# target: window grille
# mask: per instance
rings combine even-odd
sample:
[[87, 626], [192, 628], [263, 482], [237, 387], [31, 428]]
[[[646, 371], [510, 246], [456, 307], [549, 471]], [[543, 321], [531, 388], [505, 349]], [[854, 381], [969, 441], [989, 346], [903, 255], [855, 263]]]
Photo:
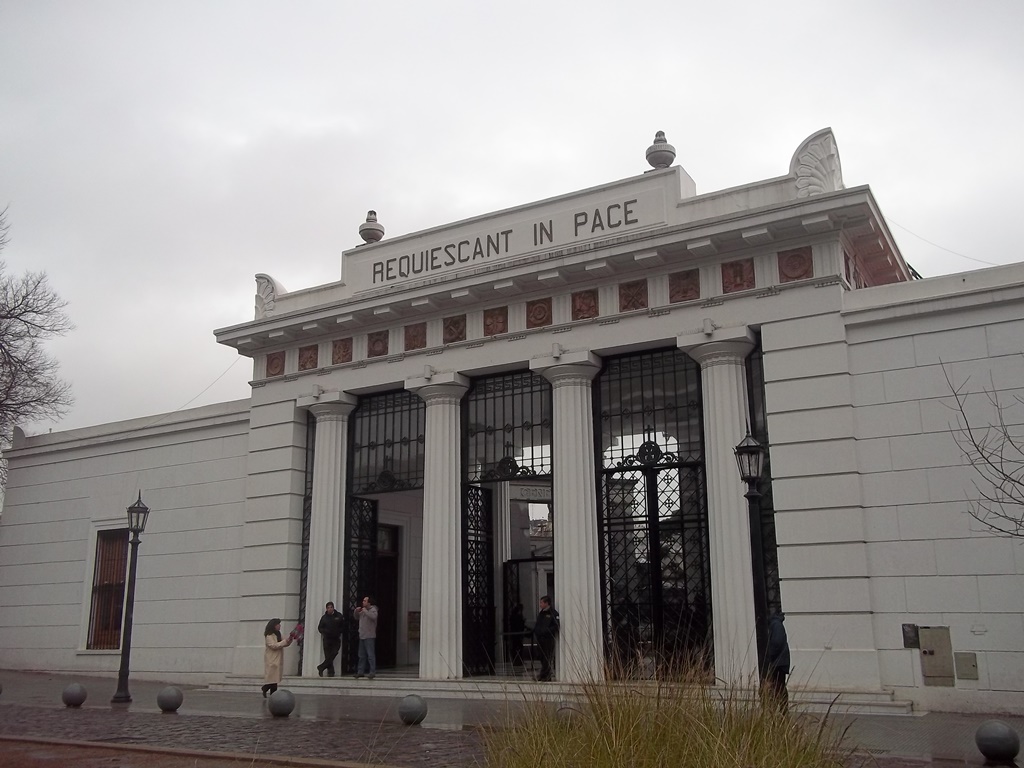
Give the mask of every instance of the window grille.
[[129, 531], [125, 529], [98, 531], [87, 648], [93, 650], [117, 650], [120, 645], [129, 544]]

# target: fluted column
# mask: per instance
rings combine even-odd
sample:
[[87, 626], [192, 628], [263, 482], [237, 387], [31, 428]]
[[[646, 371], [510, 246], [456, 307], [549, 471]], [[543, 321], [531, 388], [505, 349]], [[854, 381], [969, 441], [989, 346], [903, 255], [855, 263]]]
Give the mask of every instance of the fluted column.
[[344, 543], [344, 514], [346, 494], [347, 440], [348, 418], [356, 404], [356, 399], [346, 393], [334, 392], [298, 400], [298, 405], [307, 407], [316, 420], [313, 466], [313, 481], [305, 612], [304, 622], [307, 632], [302, 667], [302, 676], [315, 677], [321, 654], [316, 627], [327, 601], [334, 602], [344, 611], [341, 580]]
[[553, 430], [552, 434], [555, 586], [554, 607], [560, 612], [561, 626], [558, 647], [557, 680], [570, 682], [584, 682], [602, 679], [604, 673], [599, 580], [600, 575], [592, 398], [591, 384], [600, 367], [599, 358], [588, 352], [573, 352], [533, 361], [530, 368], [541, 373], [552, 385]]
[[749, 523], [746, 501], [733, 450], [746, 434], [747, 406], [745, 359], [754, 346], [749, 330], [743, 329], [714, 329], [712, 334], [695, 334], [678, 337], [679, 347], [701, 365], [709, 522], [714, 640], [716, 676], [732, 684], [756, 686], [758, 669]]
[[410, 379], [405, 387], [420, 396], [426, 403], [425, 448], [425, 477], [424, 481], [420, 648], [419, 678], [437, 680], [461, 678], [463, 656], [461, 519], [462, 515], [460, 429], [460, 402], [468, 387], [468, 379], [456, 373], [435, 373], [428, 379]]

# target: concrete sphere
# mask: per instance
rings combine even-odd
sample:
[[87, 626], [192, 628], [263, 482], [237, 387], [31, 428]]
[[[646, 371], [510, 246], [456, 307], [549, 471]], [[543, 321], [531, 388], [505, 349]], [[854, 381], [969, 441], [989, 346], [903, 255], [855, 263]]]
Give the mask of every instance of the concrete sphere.
[[427, 714], [427, 703], [421, 696], [413, 694], [403, 698], [399, 704], [398, 709], [398, 713], [402, 722], [407, 725], [415, 725], [421, 723], [425, 718]]
[[567, 723], [571, 722], [582, 714], [577, 704], [571, 701], [562, 701], [558, 703], [556, 710], [556, 717], [561, 721]]
[[295, 697], [288, 689], [279, 689], [271, 694], [268, 701], [268, 707], [272, 715], [276, 717], [288, 717], [294, 709], [295, 705]]
[[171, 685], [160, 690], [157, 696], [157, 703], [162, 712], [169, 713], [176, 712], [183, 702], [183, 694], [181, 690]]
[[66, 707], [79, 707], [83, 704], [87, 697], [87, 692], [84, 686], [78, 683], [71, 683], [62, 691], [62, 700]]
[[975, 741], [979, 750], [989, 762], [1011, 765], [1020, 750], [1020, 738], [1013, 728], [1005, 722], [997, 720], [987, 720], [978, 727], [975, 736]]

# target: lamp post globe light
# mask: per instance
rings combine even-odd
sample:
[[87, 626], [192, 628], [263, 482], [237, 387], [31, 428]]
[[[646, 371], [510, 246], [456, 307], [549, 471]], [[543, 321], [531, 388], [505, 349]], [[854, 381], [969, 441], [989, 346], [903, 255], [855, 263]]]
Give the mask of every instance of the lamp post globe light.
[[748, 431], [744, 439], [735, 447], [734, 451], [740, 476], [747, 485], [745, 496], [748, 503], [749, 535], [751, 555], [756, 636], [759, 668], [763, 672], [763, 658], [767, 640], [767, 588], [764, 569], [759, 499], [761, 494], [756, 487], [762, 473], [765, 449]]
[[150, 510], [142, 501], [140, 490], [138, 500], [127, 509], [128, 527], [131, 537], [131, 557], [128, 575], [126, 601], [122, 639], [120, 664], [117, 689], [111, 700], [112, 703], [130, 703], [132, 699], [128, 685], [133, 619], [138, 553], [140, 534], [144, 531]]

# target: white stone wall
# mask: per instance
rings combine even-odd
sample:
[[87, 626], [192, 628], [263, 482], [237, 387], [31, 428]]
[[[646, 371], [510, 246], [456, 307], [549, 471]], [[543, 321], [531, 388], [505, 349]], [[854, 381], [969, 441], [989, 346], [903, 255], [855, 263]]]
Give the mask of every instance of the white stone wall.
[[247, 469], [248, 400], [166, 415], [20, 440], [8, 455], [11, 471], [0, 531], [0, 600], [4, 617], [0, 631], [0, 667], [54, 671], [117, 671], [120, 651], [86, 651], [97, 531], [126, 527], [126, 508], [136, 500], [139, 490], [152, 511], [140, 544], [131, 674], [146, 678], [204, 681], [221, 676], [230, 665], [237, 629], [243, 503]]
[[[918, 282], [902, 293], [885, 288], [848, 295], [845, 312], [856, 459], [862, 495], [866, 561], [870, 578], [869, 600], [883, 686], [928, 708], [989, 711], [1024, 710], [1024, 540], [997, 536], [967, 513], [979, 476], [965, 461], [954, 437], [959, 425], [949, 382], [970, 392], [967, 411], [974, 426], [992, 424], [997, 413], [983, 390], [995, 391], [1011, 408], [1004, 413], [1019, 436], [1024, 419], [1024, 406], [1015, 399], [1024, 394], [1024, 268], [1016, 266]], [[954, 652], [977, 653], [979, 680], [957, 680], [954, 689], [923, 685], [919, 650], [903, 648], [902, 623], [949, 627]]]
[[838, 288], [814, 289], [813, 302], [802, 302], [803, 315], [762, 325], [766, 395], [782, 597], [793, 653], [794, 685], [826, 689], [880, 690], [881, 680], [873, 641], [868, 566], [860, 485], [856, 469], [855, 429], [844, 325], [838, 310], [843, 293]]

